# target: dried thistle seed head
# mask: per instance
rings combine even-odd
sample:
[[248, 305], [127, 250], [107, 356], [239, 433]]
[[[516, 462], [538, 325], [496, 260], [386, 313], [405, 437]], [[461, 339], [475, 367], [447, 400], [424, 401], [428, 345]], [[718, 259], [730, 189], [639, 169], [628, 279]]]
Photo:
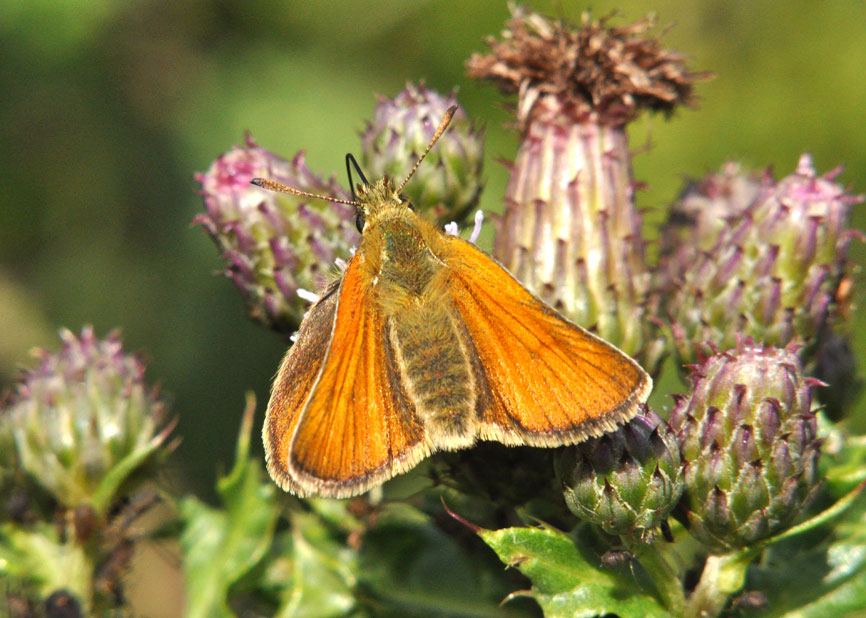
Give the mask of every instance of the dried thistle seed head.
[[1, 432], [11, 436], [13, 444], [12, 455], [23, 470], [68, 509], [84, 505], [104, 516], [125, 481], [171, 450], [171, 445], [164, 444], [174, 425], [165, 423], [165, 405], [159, 400], [157, 391], [145, 383], [144, 364], [134, 356], [125, 353], [116, 332], [101, 340], [96, 338], [91, 327], [85, 327], [79, 337], [67, 330], [61, 331], [63, 346], [59, 352], [38, 351], [39, 366], [23, 375], [0, 419]]
[[735, 349], [713, 355], [694, 370], [690, 377], [693, 387], [688, 395], [678, 397], [669, 422], [676, 433], [684, 466], [685, 490], [681, 504], [683, 518], [693, 535], [716, 552], [745, 546], [782, 531], [791, 525], [807, 503], [818, 483], [818, 463], [820, 448], [815, 417], [811, 410], [811, 387], [815, 382], [803, 376], [801, 364], [794, 350], [756, 344], [751, 339], [741, 339]]
[[[710, 74], [689, 72], [682, 55], [663, 49], [657, 38], [648, 35], [656, 24], [652, 16], [623, 27], [608, 26], [608, 19], [592, 20], [589, 13], [585, 13], [579, 26], [528, 11], [521, 7], [513, 7], [511, 20], [499, 40], [489, 39], [490, 53], [473, 55], [467, 62], [468, 76], [495, 81], [504, 92], [519, 93], [517, 117], [524, 129], [537, 115], [549, 117], [554, 110], [567, 116], [564, 122], [587, 121], [620, 126], [630, 121], [644, 108], [669, 113], [679, 105], [692, 103], [692, 84]], [[554, 106], [548, 105], [551, 97], [559, 102]]]
[[[484, 131], [476, 128], [462, 108], [458, 108], [448, 128], [404, 190], [417, 211], [437, 221], [440, 226], [453, 221], [460, 223], [477, 203], [483, 185], [482, 174]], [[417, 85], [410, 84], [394, 98], [381, 98], [373, 117], [362, 134], [362, 159], [364, 171], [370, 179], [386, 176], [399, 179], [405, 176], [410, 166], [424, 151], [446, 111], [458, 103], [454, 92], [443, 96], [422, 84]]]
[[330, 276], [337, 258], [348, 259], [359, 240], [353, 207], [347, 205], [267, 191], [249, 183], [252, 178], [263, 177], [312, 193], [330, 195], [348, 200], [352, 197], [332, 179], [325, 181], [306, 166], [302, 152], [287, 161], [260, 147], [249, 136], [245, 144], [234, 148], [217, 159], [206, 173], [197, 175], [206, 210], [193, 220], [203, 226], [221, 251], [226, 267], [223, 273], [235, 282], [245, 298], [251, 318], [281, 333], [288, 334], [295, 330], [310, 302], [299, 295], [299, 290], [318, 291]]
[[683, 487], [679, 449], [674, 435], [666, 423], [648, 408], [644, 407], [635, 418], [617, 430], [589, 440], [564, 450], [557, 462], [558, 477], [562, 480], [564, 496], [569, 509], [578, 517], [598, 525], [607, 533], [635, 538], [640, 538], [661, 524], [679, 500]]

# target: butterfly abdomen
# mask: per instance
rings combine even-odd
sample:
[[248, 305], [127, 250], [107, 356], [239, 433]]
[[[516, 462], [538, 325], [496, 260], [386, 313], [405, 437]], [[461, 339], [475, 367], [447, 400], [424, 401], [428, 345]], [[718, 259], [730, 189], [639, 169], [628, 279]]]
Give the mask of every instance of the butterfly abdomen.
[[468, 446], [475, 442], [474, 410], [476, 397], [474, 377], [463, 348], [463, 343], [454, 323], [451, 310], [436, 299], [428, 299], [402, 309], [391, 321], [390, 338], [397, 359], [402, 383], [426, 429], [434, 448], [450, 450]]

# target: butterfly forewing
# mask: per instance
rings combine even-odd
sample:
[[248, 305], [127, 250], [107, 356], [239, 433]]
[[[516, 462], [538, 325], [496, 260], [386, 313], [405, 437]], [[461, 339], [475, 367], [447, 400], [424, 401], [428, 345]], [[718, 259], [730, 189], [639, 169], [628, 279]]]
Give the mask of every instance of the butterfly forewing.
[[413, 466], [430, 453], [423, 428], [395, 375], [386, 324], [376, 301], [369, 276], [362, 267], [364, 256], [360, 252], [350, 261], [341, 284], [334, 325], [324, 363], [305, 405], [291, 441], [288, 464], [290, 475], [305, 493], [334, 497], [353, 496]]
[[567, 321], [520, 285], [504, 268], [471, 244], [455, 237], [449, 237], [442, 256], [452, 270], [450, 294], [475, 353], [479, 386], [479, 437], [514, 444], [552, 446], [574, 443], [612, 429], [632, 417], [651, 389], [651, 380], [636, 362], [610, 344]]

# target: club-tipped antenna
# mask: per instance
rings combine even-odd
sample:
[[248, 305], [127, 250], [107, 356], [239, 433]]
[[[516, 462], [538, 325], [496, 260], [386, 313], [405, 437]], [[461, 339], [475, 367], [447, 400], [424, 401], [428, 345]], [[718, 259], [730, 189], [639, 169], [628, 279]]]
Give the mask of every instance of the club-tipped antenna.
[[361, 203], [356, 200], [345, 200], [326, 195], [318, 194], [302, 191], [275, 181], [263, 178], [253, 178], [250, 182], [255, 185], [267, 190], [278, 192], [287, 193], [299, 196], [306, 197], [344, 204], [357, 207], [361, 207]]
[[398, 188], [397, 192], [400, 193], [407, 183], [415, 173], [421, 163], [447, 128], [455, 113], [458, 108], [455, 104], [447, 110], [433, 136], [422, 155], [421, 155], [408, 175]]
[[346, 165], [349, 184], [353, 200], [357, 199], [355, 192], [355, 186], [352, 180], [352, 166], [354, 167], [361, 180], [364, 185], [368, 185], [369, 183], [359, 166], [355, 158], [351, 153], [346, 153]]

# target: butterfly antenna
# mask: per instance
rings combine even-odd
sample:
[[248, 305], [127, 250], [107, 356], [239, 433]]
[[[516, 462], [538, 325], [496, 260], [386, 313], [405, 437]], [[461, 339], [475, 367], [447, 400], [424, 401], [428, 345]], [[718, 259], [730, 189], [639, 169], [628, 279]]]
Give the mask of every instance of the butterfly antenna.
[[310, 193], [282, 184], [278, 182], [263, 178], [253, 178], [250, 182], [255, 185], [267, 190], [276, 192], [287, 193], [299, 196], [317, 199], [359, 207], [362, 205], [357, 200], [345, 200], [326, 195]]
[[398, 188], [397, 192], [400, 193], [407, 183], [417, 170], [420, 164], [424, 159], [438, 140], [446, 130], [458, 107], [454, 105], [447, 110], [433, 136], [422, 155], [421, 155], [408, 175]]
[[349, 184], [353, 199], [354, 200], [358, 199], [355, 193], [355, 185], [352, 179], [352, 166], [354, 167], [361, 180], [364, 185], [368, 185], [369, 183], [359, 166], [355, 158], [351, 153], [346, 153], [346, 165]]

